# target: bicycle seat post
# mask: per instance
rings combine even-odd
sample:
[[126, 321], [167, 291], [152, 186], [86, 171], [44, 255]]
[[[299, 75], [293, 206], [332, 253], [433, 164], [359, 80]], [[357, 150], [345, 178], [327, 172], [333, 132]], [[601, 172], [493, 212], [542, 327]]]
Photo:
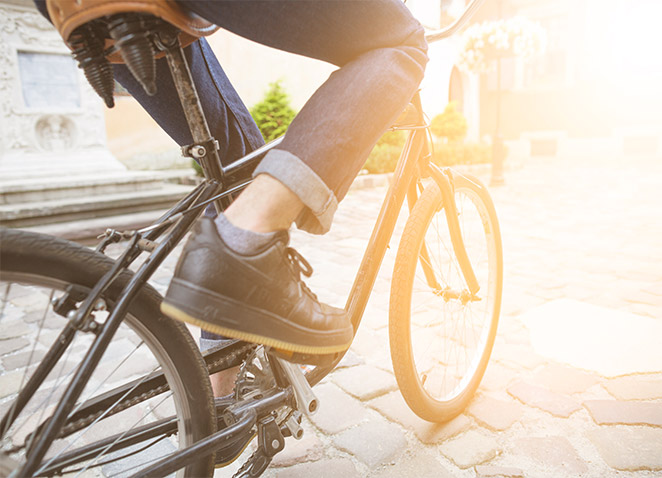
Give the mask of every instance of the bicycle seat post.
[[182, 147], [183, 154], [193, 158], [201, 163], [206, 178], [223, 182], [223, 172], [218, 151], [218, 143], [212, 136], [202, 108], [198, 94], [187, 62], [176, 32], [170, 32], [162, 30], [157, 33], [155, 44], [165, 54], [172, 76], [193, 140], [193, 144]]

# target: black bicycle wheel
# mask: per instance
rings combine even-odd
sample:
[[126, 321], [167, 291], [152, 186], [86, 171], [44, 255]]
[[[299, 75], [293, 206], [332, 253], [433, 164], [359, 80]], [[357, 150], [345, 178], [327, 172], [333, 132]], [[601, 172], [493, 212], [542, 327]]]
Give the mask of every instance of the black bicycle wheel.
[[[85, 412], [74, 420], [70, 419], [64, 434], [53, 442], [35, 475], [53, 476], [62, 472], [77, 476], [129, 476], [178, 449], [192, 444], [216, 431], [215, 407], [205, 365], [188, 330], [182, 325], [162, 316], [159, 311], [161, 297], [152, 287], [146, 286], [138, 295], [71, 414]], [[78, 244], [24, 231], [0, 229], [0, 339], [0, 390], [0, 418], [12, 414], [17, 395], [68, 320], [55, 313], [51, 304], [70, 284], [88, 291], [112, 265], [112, 260]], [[19, 469], [30, 449], [35, 431], [50, 415], [94, 336], [90, 333], [79, 332], [46, 379], [11, 425], [1, 430], [0, 461], [5, 470]], [[214, 468], [213, 456], [209, 456], [179, 471], [177, 475], [191, 477], [212, 476]], [[145, 378], [162, 372], [169, 386], [149, 389], [133, 400], [126, 399], [132, 391], [148, 382]], [[164, 433], [122, 447], [118, 446], [140, 430], [155, 424], [163, 424]], [[126, 390], [110, 405], [95, 413], [83, 406], [122, 387]], [[110, 289], [103, 299], [110, 305], [132, 274], [126, 272]], [[97, 321], [102, 322], [108, 313], [101, 310], [94, 313]]]
[[396, 378], [404, 398], [412, 410], [423, 419], [435, 422], [449, 421], [463, 410], [478, 386], [487, 365], [496, 333], [500, 308], [502, 285], [502, 248], [498, 223], [494, 207], [485, 187], [474, 177], [455, 175], [454, 182], [458, 218], [466, 250], [481, 289], [473, 298], [468, 290], [452, 246], [439, 187], [432, 182], [427, 186], [416, 203], [406, 224], [396, 258], [391, 291], [389, 326], [391, 353]]

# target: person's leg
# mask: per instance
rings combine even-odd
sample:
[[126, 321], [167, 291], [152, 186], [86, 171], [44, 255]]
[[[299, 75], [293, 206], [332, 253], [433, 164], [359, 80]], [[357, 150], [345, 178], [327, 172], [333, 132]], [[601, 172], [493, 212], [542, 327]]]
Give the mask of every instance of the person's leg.
[[[203, 109], [213, 137], [219, 141], [221, 161], [226, 165], [264, 144], [263, 138], [242, 101], [229, 81], [205, 39], [201, 39], [185, 49], [185, 54], [194, 78]], [[148, 96], [125, 65], [113, 65], [115, 77], [118, 81], [180, 146], [192, 143], [192, 138], [173, 83], [166, 60], [162, 58], [157, 61], [157, 95]], [[212, 375], [210, 379], [215, 396], [220, 397], [232, 393], [238, 367]], [[200, 348], [202, 352], [223, 343], [227, 338], [202, 329], [200, 339]]]
[[338, 201], [342, 199], [378, 138], [404, 108], [413, 95], [422, 77], [427, 57], [423, 30], [400, 0], [246, 0], [238, 2], [196, 1], [180, 2], [188, 8], [225, 29], [268, 46], [326, 61], [340, 66], [309, 100], [290, 126], [282, 144], [266, 156], [256, 173], [270, 174], [298, 195], [305, 207], [297, 220], [299, 226], [311, 232], [321, 233], [328, 230]]
[[[183, 254], [165, 300], [163, 310], [170, 316], [231, 336], [302, 353], [329, 353], [343, 350], [351, 343], [352, 329], [344, 312], [319, 303], [316, 298], [300, 281], [299, 274], [312, 272], [301, 257], [287, 249], [287, 236], [277, 232], [288, 229], [293, 220], [308, 232], [322, 233], [328, 230], [339, 199], [343, 197], [378, 138], [411, 99], [422, 76], [427, 57], [423, 30], [398, 0], [331, 1], [273, 0], [268, 2], [247, 0], [240, 2], [187, 1], [181, 3], [195, 12], [229, 30], [270, 46], [341, 65], [310, 99], [292, 123], [281, 146], [268, 154], [254, 173], [255, 180], [226, 211], [218, 232], [209, 224], [200, 224]], [[227, 241], [229, 227], [266, 234], [265, 242], [250, 251], [240, 251]]]

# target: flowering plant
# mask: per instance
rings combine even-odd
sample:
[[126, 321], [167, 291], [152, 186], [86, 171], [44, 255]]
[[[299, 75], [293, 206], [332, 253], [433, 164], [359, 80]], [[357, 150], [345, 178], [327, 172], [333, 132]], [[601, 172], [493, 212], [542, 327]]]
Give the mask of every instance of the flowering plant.
[[473, 25], [465, 31], [462, 37], [463, 46], [459, 56], [458, 63], [465, 70], [477, 73], [483, 73], [489, 70], [489, 61], [501, 57], [515, 56], [525, 58], [541, 53], [545, 42], [545, 31], [540, 25], [522, 17], [515, 17], [507, 20], [487, 21]]

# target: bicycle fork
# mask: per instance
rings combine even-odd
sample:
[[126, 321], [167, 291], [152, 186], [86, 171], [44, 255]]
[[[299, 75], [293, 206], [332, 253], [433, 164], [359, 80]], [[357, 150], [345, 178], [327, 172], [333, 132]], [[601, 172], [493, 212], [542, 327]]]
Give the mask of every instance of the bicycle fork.
[[[455, 201], [454, 188], [452, 182], [452, 175], [448, 169], [443, 170], [434, 164], [430, 162], [427, 167], [430, 175], [439, 188], [442, 198], [442, 203], [447, 221], [453, 250], [458, 260], [462, 274], [472, 297], [476, 295], [480, 288], [466, 251], [458, 219], [458, 215]], [[427, 249], [424, 242], [421, 253], [422, 259], [421, 263], [427, 280], [430, 286], [436, 289], [440, 288], [429, 265], [429, 258], [426, 263]], [[430, 283], [431, 277], [434, 283]], [[460, 298], [459, 292], [457, 298]]]

